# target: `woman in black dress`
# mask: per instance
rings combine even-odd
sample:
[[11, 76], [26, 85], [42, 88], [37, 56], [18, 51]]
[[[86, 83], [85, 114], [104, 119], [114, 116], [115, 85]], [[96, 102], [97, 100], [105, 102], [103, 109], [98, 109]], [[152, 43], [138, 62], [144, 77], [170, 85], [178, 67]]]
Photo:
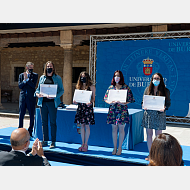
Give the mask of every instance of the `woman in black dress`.
[[77, 150], [86, 152], [88, 149], [88, 141], [90, 134], [90, 125], [94, 125], [95, 124], [93, 108], [93, 103], [95, 100], [95, 87], [92, 83], [91, 79], [88, 73], [84, 71], [80, 73], [77, 83], [76, 87], [77, 88], [75, 89], [92, 91], [92, 95], [91, 102], [87, 103], [78, 103], [75, 101], [73, 101], [74, 104], [78, 104], [78, 107], [76, 112], [75, 119], [74, 123], [80, 124], [81, 126], [81, 136], [82, 144], [80, 148]]

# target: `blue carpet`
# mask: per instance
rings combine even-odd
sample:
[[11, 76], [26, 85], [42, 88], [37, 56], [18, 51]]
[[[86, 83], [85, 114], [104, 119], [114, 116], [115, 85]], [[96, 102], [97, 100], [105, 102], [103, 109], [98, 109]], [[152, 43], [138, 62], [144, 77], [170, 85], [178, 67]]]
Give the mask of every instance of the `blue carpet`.
[[[98, 163], [93, 165], [124, 165], [127, 163], [130, 165], [147, 165], [148, 163], [149, 162], [144, 159], [148, 156], [148, 151], [146, 141], [143, 142], [136, 145], [135, 146], [134, 150], [122, 150], [122, 154], [120, 156], [112, 155], [112, 148], [93, 146], [89, 146], [89, 151], [87, 152], [79, 152], [78, 150], [79, 144], [75, 144], [60, 142], [56, 142], [56, 148], [54, 149], [49, 149], [49, 147], [44, 147], [44, 151], [46, 156], [50, 161], [52, 166], [65, 166], [88, 165], [92, 165], [92, 162], [93, 163], [97, 162]], [[0, 144], [9, 145], [10, 147], [10, 136], [12, 132], [15, 128], [13, 127], [10, 127], [6, 128], [0, 129]], [[188, 146], [182, 146], [183, 152], [183, 159], [186, 166], [190, 166], [190, 147]], [[35, 139], [32, 139], [29, 148], [32, 148], [32, 144]]]
[[53, 161], [49, 161], [49, 162], [51, 165], [52, 166], [78, 166], [80, 165], [71, 164], [58, 162]]

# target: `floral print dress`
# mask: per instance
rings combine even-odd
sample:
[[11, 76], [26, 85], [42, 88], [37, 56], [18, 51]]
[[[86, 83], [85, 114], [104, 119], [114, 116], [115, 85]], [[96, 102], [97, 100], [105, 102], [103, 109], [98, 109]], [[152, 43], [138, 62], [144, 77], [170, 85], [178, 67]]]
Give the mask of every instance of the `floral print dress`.
[[[88, 106], [88, 105], [85, 104], [87, 103], [78, 103], [78, 107], [76, 113], [74, 123], [81, 124], [90, 125], [94, 125], [95, 123], [94, 115], [93, 106], [92, 104]], [[89, 88], [86, 90], [90, 90], [90, 86]]]
[[[126, 105], [122, 105], [117, 103], [113, 105], [110, 105], [109, 110], [107, 117], [107, 124], [122, 125], [129, 123], [129, 119], [128, 106]], [[135, 100], [132, 93], [131, 89], [127, 86], [129, 85], [124, 84], [119, 90], [128, 90], [127, 93], [127, 98], [126, 102], [130, 102], [131, 103], [135, 102]], [[108, 96], [109, 90], [116, 90], [116, 87], [112, 85], [111, 85], [106, 92], [105, 96], [104, 97], [104, 101], [108, 99]]]

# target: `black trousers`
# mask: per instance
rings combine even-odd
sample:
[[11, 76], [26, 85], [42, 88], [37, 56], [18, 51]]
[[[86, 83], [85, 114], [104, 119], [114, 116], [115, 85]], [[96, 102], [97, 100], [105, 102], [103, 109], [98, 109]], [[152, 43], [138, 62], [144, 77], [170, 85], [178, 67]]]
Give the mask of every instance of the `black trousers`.
[[54, 101], [50, 102], [44, 102], [42, 103], [42, 107], [40, 107], [42, 121], [43, 137], [43, 141], [49, 141], [49, 137], [48, 122], [48, 115], [50, 119], [51, 135], [51, 140], [52, 142], [56, 142], [56, 136], [57, 126], [56, 122], [57, 114], [57, 108], [55, 108], [55, 106]]
[[26, 111], [26, 107], [27, 108], [30, 116], [30, 122], [28, 130], [30, 134], [31, 135], [32, 135], [34, 123], [34, 119], [35, 107], [36, 101], [31, 101], [26, 94], [20, 101], [19, 99], [19, 128], [23, 128], [23, 122]]

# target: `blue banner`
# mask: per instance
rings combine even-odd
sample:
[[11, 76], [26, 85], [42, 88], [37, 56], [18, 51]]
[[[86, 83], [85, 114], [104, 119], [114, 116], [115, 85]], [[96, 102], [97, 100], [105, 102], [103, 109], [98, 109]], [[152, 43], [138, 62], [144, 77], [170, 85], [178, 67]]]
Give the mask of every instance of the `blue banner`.
[[186, 38], [181, 39], [162, 39], [164, 40], [157, 39], [153, 40], [121, 41], [99, 42], [97, 43], [96, 82], [96, 100], [95, 107], [109, 107], [103, 100], [106, 91], [111, 82], [115, 70], [121, 70], [124, 76], [125, 82], [131, 89], [133, 93], [136, 103], [129, 104], [129, 108], [141, 108], [141, 102], [143, 97], [143, 93], [146, 87], [149, 86], [152, 75], [156, 72], [162, 73], [166, 87], [170, 90], [171, 106], [165, 114], [172, 116], [172, 115], [185, 117], [188, 112], [190, 100], [190, 77], [189, 73], [190, 61], [190, 39]]

